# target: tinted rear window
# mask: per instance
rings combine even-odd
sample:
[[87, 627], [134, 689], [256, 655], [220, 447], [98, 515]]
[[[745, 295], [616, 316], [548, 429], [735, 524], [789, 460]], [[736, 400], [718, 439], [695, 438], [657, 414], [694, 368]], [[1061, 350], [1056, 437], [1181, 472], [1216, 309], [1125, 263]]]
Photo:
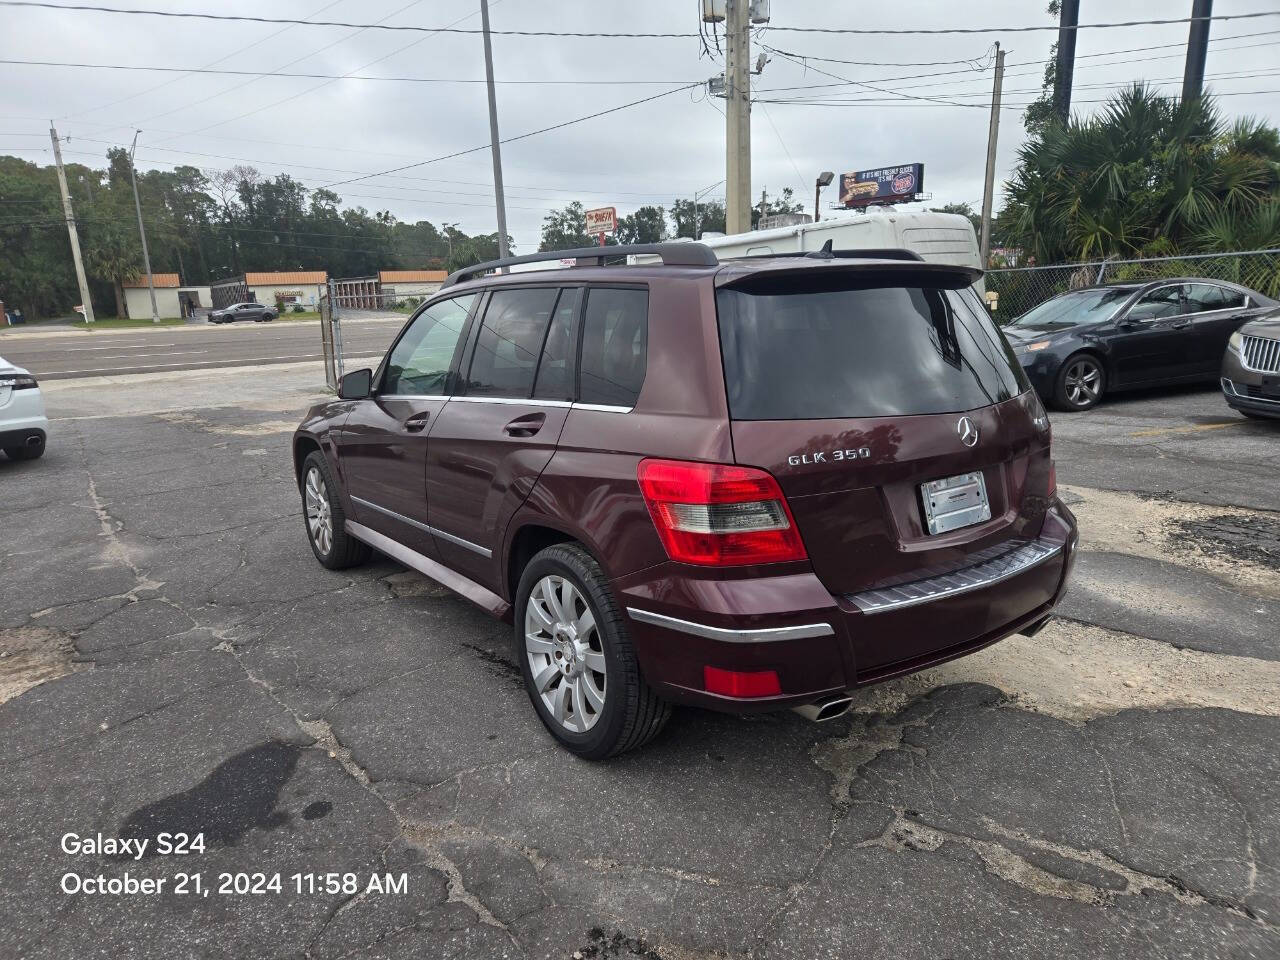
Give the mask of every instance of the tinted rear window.
[[1029, 388], [1013, 353], [971, 289], [887, 286], [808, 290], [792, 286], [782, 291], [722, 289], [717, 294], [720, 336], [731, 417], [741, 420], [822, 419], [941, 413], [973, 409], [1006, 400]]
[[635, 403], [646, 375], [647, 365], [648, 292], [643, 288], [596, 288], [589, 289], [583, 328], [580, 371], [580, 402], [630, 407]]

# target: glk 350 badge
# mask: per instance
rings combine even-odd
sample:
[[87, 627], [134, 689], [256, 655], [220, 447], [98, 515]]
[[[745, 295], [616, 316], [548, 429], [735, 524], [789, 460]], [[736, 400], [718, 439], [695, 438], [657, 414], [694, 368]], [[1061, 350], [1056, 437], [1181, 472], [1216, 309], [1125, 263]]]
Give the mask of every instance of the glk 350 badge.
[[818, 451], [789, 456], [788, 465], [797, 466], [870, 458], [871, 450], [867, 447], [852, 449], [838, 449], [830, 451]]

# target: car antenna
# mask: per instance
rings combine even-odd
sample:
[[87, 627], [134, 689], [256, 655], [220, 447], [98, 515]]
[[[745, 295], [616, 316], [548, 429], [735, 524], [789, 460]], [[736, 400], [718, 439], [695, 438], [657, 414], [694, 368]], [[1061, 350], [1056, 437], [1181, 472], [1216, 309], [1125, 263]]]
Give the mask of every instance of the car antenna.
[[833, 238], [829, 238], [819, 250], [811, 252], [805, 255], [810, 258], [821, 259], [834, 259], [833, 244]]

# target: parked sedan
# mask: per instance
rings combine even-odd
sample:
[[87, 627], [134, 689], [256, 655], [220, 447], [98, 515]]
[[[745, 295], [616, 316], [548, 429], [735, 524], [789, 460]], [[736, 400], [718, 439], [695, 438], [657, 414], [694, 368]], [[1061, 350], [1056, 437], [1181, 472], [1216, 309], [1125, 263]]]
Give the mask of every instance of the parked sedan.
[[9, 363], [0, 356], [0, 449], [12, 460], [31, 460], [42, 456], [45, 449], [48, 427], [44, 405], [37, 381], [27, 370]]
[[1280, 418], [1280, 310], [1276, 310], [1244, 325], [1231, 335], [1228, 347], [1223, 357], [1221, 384], [1227, 404], [1249, 418]]
[[245, 302], [231, 305], [227, 307], [210, 311], [207, 319], [212, 323], [228, 323], [245, 320], [251, 320], [255, 322], [268, 322], [276, 319], [278, 314], [276, 310], [255, 302]]
[[1004, 330], [1032, 384], [1046, 401], [1063, 410], [1080, 411], [1094, 407], [1107, 392], [1143, 387], [1216, 380], [1227, 341], [1242, 324], [1280, 304], [1258, 292], [1231, 283], [1197, 278], [1181, 278], [1142, 283], [1122, 283], [1078, 289], [1059, 295], [1012, 321]]

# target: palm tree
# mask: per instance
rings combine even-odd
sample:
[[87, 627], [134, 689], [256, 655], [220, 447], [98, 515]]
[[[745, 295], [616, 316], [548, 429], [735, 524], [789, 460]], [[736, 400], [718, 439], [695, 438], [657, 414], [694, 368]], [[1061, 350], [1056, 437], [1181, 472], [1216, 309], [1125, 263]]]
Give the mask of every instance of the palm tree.
[[1031, 136], [1020, 150], [1016, 172], [1007, 185], [1007, 205], [1000, 218], [1009, 225], [1009, 241], [1019, 244], [1044, 264], [1110, 257], [1156, 256], [1188, 251], [1257, 249], [1275, 243], [1280, 199], [1280, 133], [1257, 120], [1241, 119], [1228, 129], [1211, 97], [1182, 103], [1137, 84], [1114, 97], [1098, 116], [1066, 125], [1050, 124]]
[[122, 283], [140, 274], [140, 249], [136, 244], [137, 238], [124, 227], [113, 223], [100, 225], [89, 235], [86, 250], [86, 261], [91, 277], [112, 282], [116, 302], [116, 316], [123, 318], [126, 314]]

